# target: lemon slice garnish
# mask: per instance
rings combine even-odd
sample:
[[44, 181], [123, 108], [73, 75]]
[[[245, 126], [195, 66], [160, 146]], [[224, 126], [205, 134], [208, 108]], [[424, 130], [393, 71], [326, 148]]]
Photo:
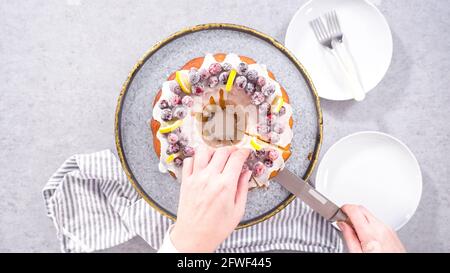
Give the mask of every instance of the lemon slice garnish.
[[276, 100], [274, 104], [273, 103], [274, 108], [274, 112], [277, 113], [279, 112], [281, 108], [284, 104], [284, 100], [283, 97], [279, 96]]
[[179, 127], [183, 124], [183, 120], [181, 119], [182, 120], [178, 120], [173, 123], [166, 126], [162, 127], [159, 129], [159, 133], [163, 134], [168, 133], [173, 131]]
[[230, 92], [233, 86], [234, 80], [236, 76], [237, 73], [235, 69], [232, 69], [230, 72], [226, 85], [225, 90], [228, 92]]
[[189, 82], [188, 79], [187, 75], [181, 71], [176, 71], [175, 79], [184, 93], [189, 94], [191, 93], [190, 88], [191, 87]]
[[262, 146], [257, 139], [257, 137], [256, 139], [255, 137], [250, 140], [250, 145], [256, 150], [261, 150], [263, 147]]
[[173, 161], [174, 159], [180, 155], [180, 153], [177, 153], [169, 155], [166, 159], [166, 162], [169, 163]]

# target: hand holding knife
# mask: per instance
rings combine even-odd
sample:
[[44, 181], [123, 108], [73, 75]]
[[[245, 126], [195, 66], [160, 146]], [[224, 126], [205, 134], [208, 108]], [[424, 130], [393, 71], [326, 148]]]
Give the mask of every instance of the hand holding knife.
[[341, 221], [348, 222], [348, 218], [346, 214], [335, 204], [327, 198], [318, 192], [311, 184], [297, 176], [288, 170], [284, 168], [274, 179], [281, 185], [290, 192], [298, 197], [315, 211], [329, 221], [333, 222], [337, 221]]

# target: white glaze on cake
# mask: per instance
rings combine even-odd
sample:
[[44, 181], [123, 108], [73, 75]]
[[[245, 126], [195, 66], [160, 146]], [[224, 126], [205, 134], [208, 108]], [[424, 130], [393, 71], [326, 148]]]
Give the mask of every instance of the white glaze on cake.
[[[198, 96], [190, 94], [194, 101], [193, 107], [189, 108], [186, 116], [181, 127], [181, 131], [188, 137], [189, 146], [196, 148], [205, 143], [201, 133], [201, 129], [202, 123], [195, 118], [195, 113], [199, 113], [203, 110], [204, 102], [208, 102], [211, 96], [217, 103], [219, 100], [219, 89], [225, 90], [225, 85], [220, 84], [213, 88], [205, 87], [203, 94]], [[285, 125], [284, 130], [280, 135], [280, 139], [277, 143], [271, 144], [262, 142], [262, 146], [276, 149], [279, 153], [278, 158], [273, 162], [273, 166], [266, 169], [264, 173], [255, 179], [261, 185], [267, 185], [271, 172], [283, 169], [285, 164], [282, 154], [283, 150], [279, 147], [285, 147], [290, 144], [293, 136], [292, 131], [289, 125], [289, 121], [292, 116], [292, 110], [291, 105], [285, 102], [284, 105], [286, 113], [278, 118], [278, 122]], [[177, 167], [173, 162], [167, 163], [166, 161], [168, 156], [166, 152], [169, 144], [165, 136], [158, 131], [156, 135], [161, 144], [161, 148], [159, 170], [162, 172], [172, 171], [179, 180], [181, 177], [181, 167]], [[263, 76], [266, 80], [266, 84], [271, 83], [275, 86], [275, 92], [270, 96], [266, 98], [267, 102], [272, 103], [277, 96], [282, 96], [282, 92], [279, 84], [270, 78], [265, 65], [255, 63], [247, 65], [249, 70], [256, 70], [259, 76]], [[250, 140], [255, 136], [258, 136], [256, 116], [251, 115], [248, 120], [248, 124], [246, 133], [240, 141], [233, 146], [255, 150], [250, 144]], [[167, 123], [161, 119], [161, 110], [158, 106], [161, 100], [165, 100], [169, 101], [174, 94], [170, 89], [170, 85], [176, 80], [163, 82], [161, 94], [153, 109], [153, 118], [163, 125]], [[235, 87], [229, 92], [223, 92], [224, 99], [234, 102], [245, 107], [251, 104], [250, 97], [242, 90]], [[239, 63], [243, 62], [238, 55], [230, 53], [226, 55], [225, 60], [220, 64], [227, 63], [231, 64], [234, 69], [237, 69]], [[208, 69], [212, 63], [217, 62], [212, 54], [207, 54], [204, 58], [201, 68]], [[181, 70], [181, 73], [188, 73], [190, 70]], [[253, 181], [250, 185], [255, 186]]]

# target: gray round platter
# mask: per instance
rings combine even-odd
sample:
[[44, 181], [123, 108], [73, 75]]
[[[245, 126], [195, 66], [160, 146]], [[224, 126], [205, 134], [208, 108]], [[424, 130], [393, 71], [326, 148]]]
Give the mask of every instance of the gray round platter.
[[[180, 184], [166, 173], [160, 173], [158, 169], [159, 160], [154, 152], [152, 135], [148, 122], [152, 115], [152, 102], [158, 90], [171, 73], [177, 70], [188, 61], [196, 57], [203, 56], [207, 53], [234, 53], [252, 58], [259, 63], [265, 64], [288, 93], [293, 110], [294, 125], [293, 126], [294, 136], [291, 147], [292, 154], [287, 163], [287, 168], [305, 180], [309, 177], [316, 163], [322, 139], [322, 116], [318, 97], [308, 73], [293, 55], [281, 44], [265, 34], [243, 26], [227, 24], [206, 24], [192, 27], [178, 32], [153, 46], [134, 67], [124, 85], [118, 100], [115, 125], [116, 147], [123, 167], [127, 177], [144, 199], [154, 208], [171, 219], [176, 219]], [[287, 206], [295, 197], [277, 183], [272, 181], [267, 189], [254, 189], [249, 192], [245, 214], [238, 228], [246, 227], [268, 219]]]

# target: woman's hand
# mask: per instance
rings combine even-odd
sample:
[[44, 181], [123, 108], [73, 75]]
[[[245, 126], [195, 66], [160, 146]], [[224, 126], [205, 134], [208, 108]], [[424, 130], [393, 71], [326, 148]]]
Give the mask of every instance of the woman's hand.
[[348, 215], [351, 225], [344, 222], [338, 222], [338, 225], [342, 232], [348, 248], [350, 252], [356, 253], [387, 252], [407, 252], [394, 231], [389, 227], [376, 218], [364, 207], [355, 205], [343, 205], [342, 210]]
[[178, 217], [170, 236], [173, 244], [179, 252], [213, 252], [231, 233], [239, 223], [244, 213], [248, 188], [248, 182], [251, 176], [251, 171], [241, 172], [243, 165], [249, 154], [249, 150], [243, 149], [238, 150], [233, 147], [225, 147], [214, 150], [206, 146], [202, 146], [197, 149], [194, 157], [185, 159], [183, 165]]

